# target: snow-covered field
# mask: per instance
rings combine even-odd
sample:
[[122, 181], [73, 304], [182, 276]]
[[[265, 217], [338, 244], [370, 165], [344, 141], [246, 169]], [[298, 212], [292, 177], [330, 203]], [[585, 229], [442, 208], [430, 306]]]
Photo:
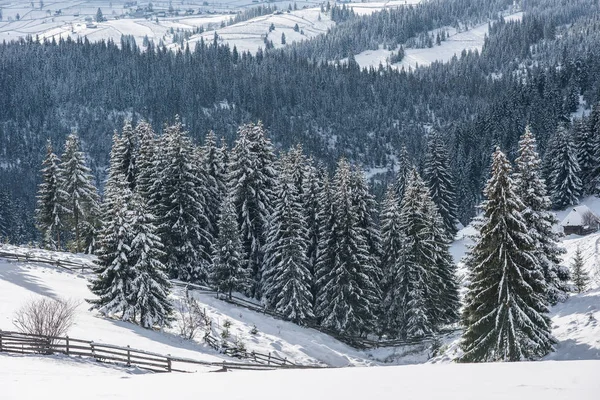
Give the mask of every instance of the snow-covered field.
[[317, 370], [299, 370], [256, 372], [244, 371], [224, 373], [170, 374], [137, 374], [122, 370], [54, 358], [0, 356], [0, 371], [11, 370], [8, 374], [0, 372], [0, 384], [3, 400], [48, 398], [65, 400], [74, 399], [176, 399], [180, 400], [210, 398], [234, 400], [273, 399], [305, 400], [336, 399], [356, 400], [373, 399], [383, 400], [390, 399], [460, 399], [563, 400], [567, 399], [588, 400], [597, 399], [600, 383], [598, 376], [600, 361], [585, 361], [520, 363], [422, 365], [396, 367], [352, 368]]

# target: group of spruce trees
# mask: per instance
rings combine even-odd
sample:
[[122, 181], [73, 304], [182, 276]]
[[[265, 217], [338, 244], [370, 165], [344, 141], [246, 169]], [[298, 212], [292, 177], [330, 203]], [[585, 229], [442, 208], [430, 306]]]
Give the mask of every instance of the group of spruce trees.
[[466, 265], [469, 271], [463, 318], [464, 331], [462, 345], [464, 352], [461, 360], [466, 362], [489, 361], [514, 361], [538, 359], [550, 352], [555, 341], [551, 334], [550, 320], [547, 314], [549, 305], [561, 300], [565, 295], [569, 278], [568, 270], [559, 266], [562, 250], [557, 244], [557, 234], [552, 231], [552, 226], [556, 223], [554, 215], [548, 212], [551, 204], [541, 172], [541, 162], [536, 150], [535, 138], [528, 128], [519, 143], [519, 155], [515, 161], [514, 173], [508, 159], [499, 148], [494, 153], [492, 162], [491, 175], [484, 192], [486, 199], [482, 205], [483, 213], [477, 223], [479, 235], [474, 246], [466, 257]]
[[[336, 332], [351, 335], [375, 334], [407, 338], [420, 338], [458, 320], [459, 299], [453, 261], [447, 248], [456, 230], [454, 189], [448, 167], [448, 155], [440, 135], [431, 134], [424, 179], [410, 163], [405, 148], [401, 155], [397, 183], [388, 189], [381, 211], [368, 187], [363, 171], [342, 158], [332, 176], [297, 147], [277, 155], [261, 123], [240, 126], [236, 142], [230, 152], [210, 131], [202, 147], [193, 144], [179, 121], [156, 136], [148, 122], [141, 122], [134, 128], [128, 121], [120, 134], [115, 133], [102, 204], [98, 207], [95, 195], [88, 196], [96, 219], [89, 222], [94, 228], [93, 249], [98, 256], [96, 275], [90, 289], [98, 298], [90, 302], [101, 312], [148, 327], [170, 323], [172, 310], [167, 299], [170, 288], [168, 278], [208, 284], [229, 295], [238, 291], [263, 301], [265, 305], [297, 323], [317, 323]], [[62, 183], [70, 153], [80, 149], [66, 151], [61, 163], [49, 148], [43, 171], [38, 208], [39, 225], [49, 246], [58, 247], [66, 226], [61, 222], [71, 213], [63, 199], [69, 198], [70, 186]], [[89, 176], [82, 172], [80, 180], [94, 194]], [[83, 156], [77, 158], [78, 169], [86, 172]], [[76, 135], [70, 136], [67, 149], [78, 144]]]

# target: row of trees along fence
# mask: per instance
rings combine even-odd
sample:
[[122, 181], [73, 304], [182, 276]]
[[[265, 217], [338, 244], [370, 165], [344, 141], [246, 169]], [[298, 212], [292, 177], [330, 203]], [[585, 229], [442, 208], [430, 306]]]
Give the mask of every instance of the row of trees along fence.
[[[440, 338], [454, 333], [460, 329], [448, 329], [437, 334], [437, 336], [427, 336], [415, 340], [393, 339], [389, 339], [379, 340], [338, 334], [320, 326], [318, 324], [308, 322], [306, 326], [322, 332], [334, 337], [339, 340], [356, 348], [371, 348], [397, 346], [406, 346], [431, 343]], [[214, 294], [221, 300], [258, 312], [271, 316], [278, 319], [287, 320], [284, 316], [257, 303], [241, 297], [233, 295], [230, 299], [225, 293], [221, 293], [209, 287], [175, 280], [170, 281], [175, 286], [184, 287], [200, 294]], [[85, 263], [70, 260], [58, 259], [29, 253], [21, 254], [14, 252], [4, 250], [0, 250], [0, 258], [10, 259], [14, 260], [49, 264], [77, 272], [91, 271], [91, 266]], [[221, 346], [212, 344], [205, 335], [205, 340], [211, 347], [221, 350]], [[255, 356], [245, 357], [240, 357], [242, 352], [238, 352], [236, 357], [253, 359]], [[233, 349], [223, 351], [233, 353]], [[268, 355], [261, 355], [268, 358]], [[214, 340], [219, 341], [215, 337]]]

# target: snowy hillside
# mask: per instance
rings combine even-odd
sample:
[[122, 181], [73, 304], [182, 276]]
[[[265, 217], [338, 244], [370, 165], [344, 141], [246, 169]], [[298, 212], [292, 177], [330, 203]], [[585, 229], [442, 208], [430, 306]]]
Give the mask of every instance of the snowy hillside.
[[[199, 35], [194, 36], [187, 42], [192, 50], [196, 43], [202, 39], [207, 43], [212, 43], [215, 33], [217, 33], [221, 44], [228, 44], [232, 49], [234, 45], [240, 51], [248, 51], [254, 53], [260, 48], [265, 48], [265, 39], [272, 41], [275, 48], [286, 46], [282, 42], [282, 34], [284, 35], [286, 44], [310, 39], [327, 31], [334, 23], [327, 14], [321, 13], [320, 8], [306, 9], [279, 13], [258, 17], [222, 28], [207, 31]], [[298, 31], [293, 30], [298, 24]], [[272, 25], [275, 29], [270, 31]]]
[[[398, 51], [380, 48], [377, 50], [368, 50], [355, 55], [356, 62], [363, 68], [367, 68], [371, 67], [376, 68], [381, 64], [384, 66], [390, 64], [391, 68], [407, 70], [418, 66], [425, 67], [430, 65], [434, 62], [448, 62], [455, 56], [460, 57], [461, 51], [480, 51], [483, 47], [484, 41], [489, 29], [489, 24], [486, 22], [468, 30], [458, 31], [450, 26], [442, 29], [449, 34], [448, 38], [439, 45], [435, 45], [430, 48], [405, 48], [405, 56], [401, 62], [393, 64], [389, 63], [390, 56]], [[507, 15], [503, 18], [508, 21], [513, 20], [519, 20], [523, 17], [523, 12], [519, 12]], [[441, 30], [437, 30], [428, 33], [431, 35]]]

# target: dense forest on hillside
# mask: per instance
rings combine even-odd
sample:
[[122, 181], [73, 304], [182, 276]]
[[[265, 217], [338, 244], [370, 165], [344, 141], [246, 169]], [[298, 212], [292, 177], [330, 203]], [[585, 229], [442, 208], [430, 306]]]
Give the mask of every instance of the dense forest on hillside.
[[[32, 220], [39, 170], [47, 138], [60, 145], [71, 131], [78, 131], [93, 174], [100, 187], [105, 180], [112, 133], [127, 118], [148, 120], [158, 132], [177, 115], [197, 142], [211, 129], [231, 145], [239, 124], [262, 119], [276, 148], [286, 149], [300, 142], [306, 152], [332, 168], [341, 155], [368, 168], [391, 166], [404, 144], [412, 161], [422, 167], [426, 145], [426, 134], [432, 127], [446, 137], [457, 186], [459, 219], [466, 224], [478, 205], [494, 145], [499, 144], [514, 159], [518, 140], [528, 122], [536, 136], [542, 155], [559, 122], [578, 109], [580, 97], [590, 106], [600, 98], [600, 6], [593, 0], [578, 0], [567, 3], [556, 0], [537, 0], [525, 2], [523, 22], [499, 22], [492, 25], [482, 53], [466, 53], [450, 62], [408, 72], [389, 69], [361, 70], [351, 57], [346, 65], [310, 61], [307, 56], [315, 44], [308, 43], [285, 50], [260, 52], [254, 56], [210, 43], [200, 43], [196, 48], [175, 53], [163, 48], [151, 48], [143, 52], [130, 44], [74, 42], [38, 43], [33, 40], [0, 44], [0, 205], [17, 216], [12, 223], [3, 222], [4, 234], [19, 242], [37, 239]], [[335, 31], [358, 21], [350, 16], [328, 35], [316, 40], [336, 48]], [[359, 18], [365, 26], [376, 26], [383, 13]], [[465, 16], [484, 16], [507, 2], [498, 1], [486, 12], [465, 11]], [[476, 8], [481, 1], [455, 2]], [[388, 36], [374, 35], [369, 37], [383, 40]], [[374, 188], [381, 195], [381, 184]]]

